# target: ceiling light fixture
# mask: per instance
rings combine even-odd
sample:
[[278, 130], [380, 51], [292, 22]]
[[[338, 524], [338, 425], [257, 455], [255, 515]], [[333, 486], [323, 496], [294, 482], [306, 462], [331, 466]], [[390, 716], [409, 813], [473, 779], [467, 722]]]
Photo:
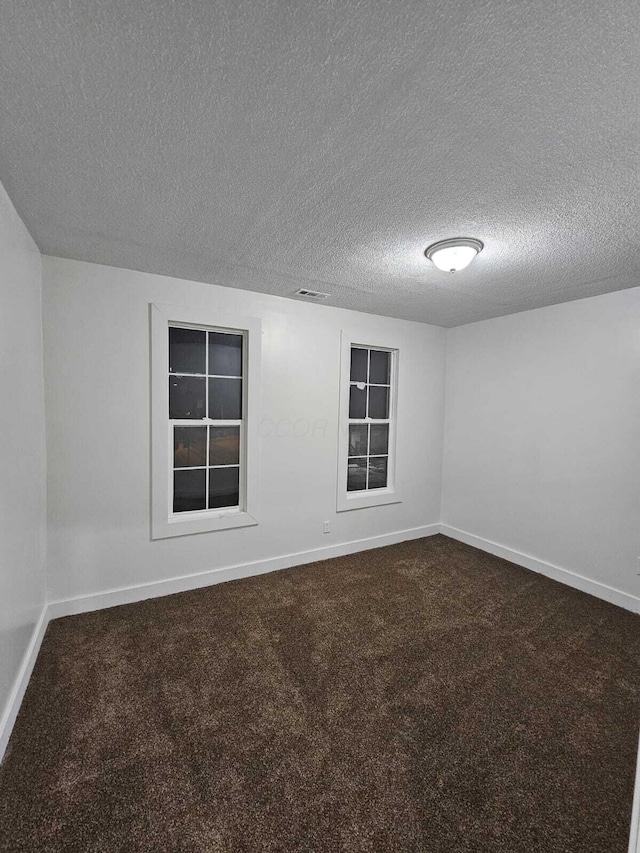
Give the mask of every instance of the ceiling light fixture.
[[436, 242], [427, 248], [424, 253], [427, 258], [433, 262], [438, 269], [452, 273], [463, 269], [467, 267], [484, 246], [482, 242], [473, 238], [454, 238]]

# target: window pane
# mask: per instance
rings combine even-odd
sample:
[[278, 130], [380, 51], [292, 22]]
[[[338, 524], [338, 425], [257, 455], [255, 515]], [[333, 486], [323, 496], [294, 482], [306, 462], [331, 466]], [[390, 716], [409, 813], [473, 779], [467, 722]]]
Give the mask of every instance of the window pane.
[[174, 419], [200, 419], [205, 417], [205, 378], [169, 376], [169, 418]]
[[368, 427], [365, 423], [360, 425], [349, 425], [349, 447], [348, 456], [367, 456], [367, 437]]
[[210, 378], [209, 383], [209, 415], [210, 419], [227, 420], [238, 420], [242, 418], [242, 379], [232, 379]]
[[236, 335], [223, 333], [209, 332], [209, 375], [236, 376], [242, 376], [242, 346], [243, 340], [242, 335]]
[[370, 365], [369, 382], [375, 384], [389, 384], [390, 378], [390, 353], [381, 351], [372, 350], [370, 357]]
[[239, 505], [239, 468], [212, 468], [209, 472], [209, 508], [231, 507]]
[[206, 331], [169, 327], [169, 371], [177, 373], [197, 373], [204, 374], [206, 366]]
[[230, 465], [239, 464], [239, 437], [240, 431], [239, 427], [231, 427], [227, 428], [211, 427], [210, 432], [210, 465]]
[[369, 406], [368, 417], [376, 419], [386, 419], [389, 415], [389, 389], [384, 387], [369, 386]]
[[349, 418], [354, 419], [363, 419], [366, 415], [366, 387], [360, 390], [357, 386], [353, 385], [350, 388]]
[[178, 468], [183, 467], [206, 466], [206, 439], [207, 427], [174, 427], [174, 467]]
[[368, 350], [354, 347], [351, 347], [351, 362], [350, 377], [351, 381], [362, 382], [367, 382], [367, 370]]
[[179, 512], [201, 510], [206, 508], [206, 469], [196, 469], [194, 470], [178, 470], [174, 472], [174, 485], [173, 512]]
[[369, 457], [368, 489], [386, 488], [387, 482], [387, 461], [388, 457], [383, 456], [379, 457]]
[[347, 485], [347, 491], [358, 491], [366, 489], [367, 465], [367, 458], [355, 459], [348, 460]]
[[370, 427], [370, 434], [369, 455], [386, 455], [388, 452], [388, 444], [389, 428], [388, 424], [372, 424]]

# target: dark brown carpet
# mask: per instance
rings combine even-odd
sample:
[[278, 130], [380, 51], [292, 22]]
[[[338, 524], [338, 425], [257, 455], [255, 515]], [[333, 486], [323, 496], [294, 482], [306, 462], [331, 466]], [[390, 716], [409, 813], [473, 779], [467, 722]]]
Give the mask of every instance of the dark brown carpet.
[[2, 851], [205, 853], [423, 851], [436, 853], [623, 853], [627, 850], [639, 708], [640, 620], [634, 615], [444, 537], [435, 537], [150, 601], [51, 622], [0, 775], [0, 827]]

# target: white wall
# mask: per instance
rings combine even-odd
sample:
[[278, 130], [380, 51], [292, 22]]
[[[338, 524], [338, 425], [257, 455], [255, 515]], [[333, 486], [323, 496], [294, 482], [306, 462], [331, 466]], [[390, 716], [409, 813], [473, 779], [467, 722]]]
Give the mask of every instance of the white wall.
[[442, 522], [630, 594], [639, 596], [640, 514], [640, 287], [451, 329], [447, 335], [446, 408]]
[[16, 688], [18, 674], [45, 600], [45, 452], [40, 253], [0, 184], [0, 400], [0, 587], [0, 717], [0, 756], [4, 745], [3, 736], [12, 691]]
[[[44, 257], [43, 268], [48, 464], [49, 596], [54, 600], [141, 584], [415, 528], [440, 521], [445, 331], [440, 328], [111, 267]], [[148, 303], [165, 302], [260, 317], [263, 321], [261, 480], [260, 526], [150, 542], [149, 503], [149, 328]], [[398, 465], [404, 475], [402, 504], [336, 513], [337, 430], [340, 333], [342, 327], [371, 344], [388, 332], [402, 336]], [[322, 521], [331, 520], [332, 533], [323, 535]]]

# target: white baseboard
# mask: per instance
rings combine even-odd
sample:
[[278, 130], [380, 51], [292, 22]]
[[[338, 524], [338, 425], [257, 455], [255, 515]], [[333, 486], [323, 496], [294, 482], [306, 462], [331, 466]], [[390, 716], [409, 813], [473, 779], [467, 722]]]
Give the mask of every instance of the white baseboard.
[[53, 619], [130, 603], [204, 587], [224, 582], [333, 558], [436, 534], [441, 531], [438, 523], [334, 545], [236, 565], [149, 583], [114, 589], [93, 594], [49, 602], [49, 618]]
[[443, 523], [440, 523], [440, 530], [442, 534], [536, 572], [569, 586], [609, 602], [636, 613], [640, 613], [640, 598], [628, 593], [526, 554]]
[[0, 763], [3, 758], [16, 719], [44, 636], [49, 619], [47, 605], [45, 604], [42, 609], [41, 613], [32, 633], [29, 643], [25, 652], [12, 689], [7, 700], [0, 722]]

